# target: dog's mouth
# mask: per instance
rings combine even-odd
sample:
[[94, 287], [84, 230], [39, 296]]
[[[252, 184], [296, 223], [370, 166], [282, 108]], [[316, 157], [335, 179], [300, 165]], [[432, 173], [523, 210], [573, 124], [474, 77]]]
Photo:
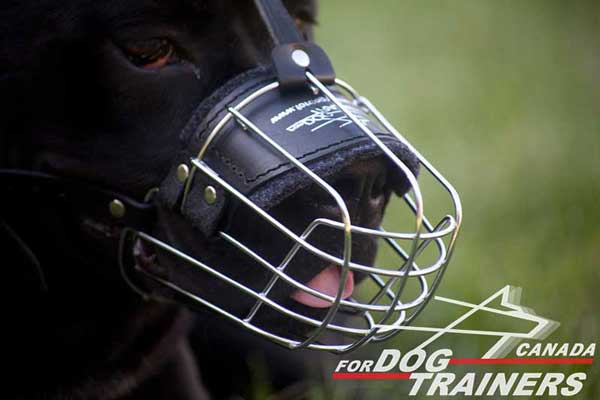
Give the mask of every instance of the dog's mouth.
[[[310, 288], [321, 293], [335, 298], [338, 292], [341, 282], [342, 271], [340, 266], [335, 264], [330, 264], [322, 270], [305, 284]], [[148, 244], [138, 238], [134, 243], [132, 252], [135, 263], [135, 268], [146, 273], [157, 274], [162, 274], [166, 270], [160, 266], [157, 255]], [[288, 296], [295, 301], [303, 305], [314, 308], [328, 308], [333, 304], [331, 301], [317, 297], [299, 288]], [[341, 299], [347, 299], [353, 295], [355, 284], [354, 275], [352, 271], [348, 271], [345, 278], [344, 288], [342, 292]]]
[[[335, 298], [341, 284], [341, 267], [337, 265], [329, 265], [309, 281], [306, 285], [312, 289]], [[333, 303], [327, 300], [316, 297], [302, 290], [296, 290], [289, 296], [298, 303], [311, 307], [318, 308], [325, 308], [330, 307]], [[350, 297], [354, 290], [354, 275], [352, 271], [348, 271], [345, 278], [344, 286], [341, 298], [346, 299]]]
[[[299, 248], [293, 253], [297, 243], [281, 233], [249, 208], [239, 207], [228, 225], [216, 237], [206, 238], [185, 218], [178, 214], [159, 208], [158, 223], [153, 235], [157, 242], [140, 234], [131, 244], [130, 253], [134, 283], [152, 298], [180, 304], [203, 315], [209, 308], [220, 315], [227, 314], [240, 321], [247, 321], [259, 329], [298, 341], [305, 340], [315, 329], [315, 324], [327, 317], [332, 310], [337, 298], [345, 302], [338, 309], [343, 314], [337, 314], [335, 324], [352, 317], [345, 313], [348, 304], [365, 295], [357, 289], [368, 276], [364, 272], [349, 270], [304, 248]], [[269, 211], [271, 215], [284, 223], [292, 231], [300, 235], [310, 223], [320, 217], [339, 219], [328, 203], [319, 198], [315, 199], [314, 190], [309, 189], [296, 194]], [[342, 260], [344, 252], [342, 231], [325, 226], [318, 226], [305, 241], [322, 252]], [[352, 263], [370, 266], [374, 264], [378, 241], [373, 237], [356, 233], [351, 244]], [[362, 221], [369, 226], [379, 225], [381, 213], [371, 213]], [[363, 320], [351, 322], [360, 327]], [[359, 205], [352, 204], [351, 211]]]

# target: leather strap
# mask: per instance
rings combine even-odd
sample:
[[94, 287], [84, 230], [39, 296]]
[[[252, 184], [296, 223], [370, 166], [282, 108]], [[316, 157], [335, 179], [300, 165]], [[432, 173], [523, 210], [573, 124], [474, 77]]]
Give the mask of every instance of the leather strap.
[[[56, 201], [64, 204], [83, 218], [87, 218], [101, 225], [108, 227], [124, 226], [139, 230], [147, 230], [155, 224], [155, 205], [148, 203], [142, 203], [120, 193], [79, 181], [48, 174], [32, 171], [0, 169], [0, 180], [3, 186], [3, 195], [0, 199], [0, 204], [6, 205], [18, 203], [22, 196], [30, 196], [39, 198], [39, 201]], [[116, 199], [124, 205], [124, 215], [117, 217], [110, 213], [110, 205]]]
[[[255, 0], [255, 4], [268, 31], [275, 45], [272, 51], [271, 57], [281, 89], [285, 91], [305, 86], [308, 82], [304, 71], [309, 70], [322, 82], [326, 84], [333, 84], [335, 79], [335, 73], [331, 63], [325, 52], [315, 43], [306, 41], [302, 36], [281, 0]], [[298, 49], [308, 55], [309, 65], [300, 65], [294, 61], [292, 54]]]
[[275, 44], [277, 45], [302, 42], [303, 39], [295, 24], [284, 5], [280, 0], [255, 0], [255, 4]]

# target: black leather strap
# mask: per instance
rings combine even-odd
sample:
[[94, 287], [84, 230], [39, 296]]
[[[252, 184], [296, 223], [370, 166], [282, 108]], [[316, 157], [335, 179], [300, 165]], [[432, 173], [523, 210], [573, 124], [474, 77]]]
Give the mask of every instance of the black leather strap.
[[[254, 0], [263, 21], [273, 40], [274, 44], [271, 58], [282, 90], [295, 89], [302, 86], [306, 86], [307, 82], [305, 71], [310, 70], [322, 83], [331, 84], [335, 81], [335, 73], [331, 63], [325, 52], [315, 43], [304, 40], [297, 27], [281, 0]], [[293, 60], [292, 55], [295, 50], [300, 50], [307, 54], [310, 61], [306, 66], [299, 65]]]
[[255, 4], [272, 38], [275, 45], [294, 43], [302, 42], [303, 39], [295, 24], [284, 5], [280, 0], [255, 0]]
[[[25, 196], [38, 198], [40, 202], [47, 201], [55, 201], [66, 205], [76, 214], [108, 227], [129, 227], [139, 230], [147, 230], [155, 224], [155, 208], [153, 204], [139, 202], [123, 194], [75, 180], [65, 178], [39, 172], [31, 171], [4, 169], [0, 169], [0, 181], [3, 187], [3, 195], [0, 199], [1, 204], [14, 204]], [[125, 208], [125, 213], [117, 218], [110, 213], [110, 203], [115, 199], [121, 202]]]
[[20, 236], [19, 234], [0, 217], [0, 240], [2, 240], [2, 257], [12, 261], [21, 260], [18, 268], [5, 268], [3, 271], [3, 278], [4, 282], [11, 282], [11, 284], [20, 285], [33, 289], [31, 293], [43, 293], [47, 292], [48, 288], [44, 272], [36, 255], [28, 245]]

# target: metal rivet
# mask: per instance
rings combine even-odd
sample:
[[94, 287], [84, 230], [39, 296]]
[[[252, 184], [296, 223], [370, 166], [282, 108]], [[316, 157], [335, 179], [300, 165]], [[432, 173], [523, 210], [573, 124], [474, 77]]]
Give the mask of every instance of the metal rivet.
[[207, 186], [204, 191], [204, 198], [207, 204], [211, 205], [215, 203], [217, 200], [217, 193], [215, 188], [211, 186]]
[[177, 167], [177, 171], [176, 173], [178, 181], [183, 182], [185, 182], [189, 176], [189, 167], [185, 164], [181, 164]]
[[299, 49], [296, 49], [291, 53], [291, 57], [294, 62], [299, 66], [303, 68], [309, 67], [310, 63], [310, 58], [307, 53], [303, 50]]
[[109, 206], [109, 210], [111, 215], [115, 218], [123, 218], [126, 212], [126, 208], [122, 201], [121, 201], [117, 199], [113, 199], [110, 203]]

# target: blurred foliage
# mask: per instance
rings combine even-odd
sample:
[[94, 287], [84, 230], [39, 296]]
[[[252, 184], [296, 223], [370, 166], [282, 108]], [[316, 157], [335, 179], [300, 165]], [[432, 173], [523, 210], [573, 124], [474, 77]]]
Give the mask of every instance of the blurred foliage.
[[[476, 303], [508, 284], [523, 287], [523, 304], [536, 310], [538, 314], [561, 322], [561, 327], [546, 340], [552, 342], [596, 342], [600, 336], [600, 1], [472, 1], [322, 0], [316, 38], [333, 59], [338, 75], [372, 100], [396, 126], [459, 190], [466, 215], [456, 253], [438, 293]], [[457, 357], [480, 357], [491, 342], [483, 337], [447, 337], [443, 344], [453, 349]], [[373, 382], [362, 385], [368, 399], [395, 398], [407, 394], [411, 385], [401, 382]], [[600, 369], [596, 363], [592, 368], [571, 368], [589, 373], [580, 398], [600, 399]], [[329, 389], [315, 388], [315, 398], [346, 398], [348, 390], [355, 390], [358, 383], [334, 382]], [[402, 334], [383, 347], [409, 348], [425, 339]], [[445, 311], [425, 312], [419, 323], [442, 321]], [[476, 371], [530, 372], [532, 368], [470, 368]], [[569, 368], [558, 366], [534, 370], [569, 372]], [[480, 317], [478, 324], [491, 323], [491, 317]], [[439, 202], [425, 196], [425, 206]], [[379, 347], [360, 354], [377, 354]]]

